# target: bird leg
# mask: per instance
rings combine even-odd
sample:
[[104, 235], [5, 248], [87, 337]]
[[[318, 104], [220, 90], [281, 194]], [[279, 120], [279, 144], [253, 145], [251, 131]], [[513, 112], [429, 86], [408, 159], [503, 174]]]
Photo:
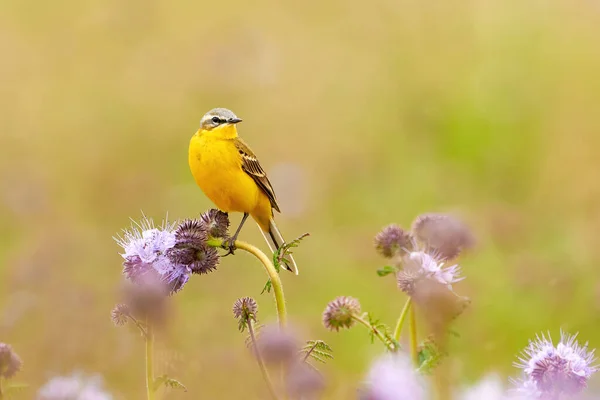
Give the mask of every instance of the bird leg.
[[223, 255], [223, 257], [227, 256], [231, 254], [234, 254], [234, 250], [236, 249], [235, 244], [235, 242], [249, 214], [245, 212], [240, 223], [234, 235], [230, 238], [226, 240], [224, 240], [221, 246], [225, 249], [228, 250], [226, 254]]

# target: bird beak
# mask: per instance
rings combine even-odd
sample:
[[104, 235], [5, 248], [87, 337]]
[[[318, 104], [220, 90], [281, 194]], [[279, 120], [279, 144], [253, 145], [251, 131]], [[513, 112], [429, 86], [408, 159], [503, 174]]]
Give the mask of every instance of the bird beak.
[[232, 118], [228, 120], [228, 123], [231, 124], [236, 124], [243, 121], [241, 120], [243, 119], [237, 118]]

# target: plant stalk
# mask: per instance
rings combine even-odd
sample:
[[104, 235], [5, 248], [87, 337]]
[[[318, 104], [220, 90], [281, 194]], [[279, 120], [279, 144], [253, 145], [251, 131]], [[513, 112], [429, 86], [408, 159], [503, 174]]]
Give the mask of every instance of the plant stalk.
[[[279, 324], [281, 328], [284, 328], [287, 322], [286, 305], [281, 279], [272, 262], [260, 249], [244, 241], [236, 240], [234, 244], [237, 249], [240, 249], [250, 253], [256, 257], [263, 265], [271, 281], [272, 287], [274, 294]], [[223, 239], [209, 238], [206, 244], [212, 247], [222, 247]]]
[[372, 331], [375, 336], [391, 351], [396, 351], [396, 349], [393, 343], [390, 343], [380, 331], [380, 330], [361, 317], [357, 315], [353, 315], [352, 318], [366, 327], [371, 331]]
[[396, 342], [399, 342], [400, 340], [402, 328], [406, 319], [408, 312], [411, 308], [412, 302], [412, 298], [410, 297], [409, 296], [402, 310], [397, 322], [394, 332], [393, 337]]
[[418, 361], [417, 338], [417, 332], [415, 307], [410, 307], [409, 313], [410, 315], [409, 323], [410, 335], [410, 350], [412, 359], [416, 366], [418, 366]]
[[148, 321], [146, 330], [145, 339], [146, 349], [145, 347], [146, 363], [146, 382], [147, 400], [155, 400], [154, 375], [154, 333], [152, 325], [150, 321]]
[[278, 399], [276, 392], [274, 388], [268, 372], [265, 365], [257, 346], [256, 341], [253, 324], [253, 320], [248, 320], [248, 330], [251, 338], [252, 344], [260, 371], [267, 386], [270, 394], [273, 399], [276, 400]]
[[3, 382], [3, 378], [1, 376], [0, 379], [0, 400], [3, 400], [4, 398], [3, 385], [2, 387]]

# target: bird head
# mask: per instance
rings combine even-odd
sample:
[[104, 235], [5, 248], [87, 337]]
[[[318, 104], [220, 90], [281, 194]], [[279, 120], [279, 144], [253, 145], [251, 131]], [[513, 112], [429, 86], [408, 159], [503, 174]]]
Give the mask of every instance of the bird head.
[[235, 115], [231, 110], [224, 108], [214, 108], [204, 115], [201, 120], [199, 133], [205, 134], [209, 134], [226, 138], [233, 138], [237, 136], [236, 124], [243, 121]]

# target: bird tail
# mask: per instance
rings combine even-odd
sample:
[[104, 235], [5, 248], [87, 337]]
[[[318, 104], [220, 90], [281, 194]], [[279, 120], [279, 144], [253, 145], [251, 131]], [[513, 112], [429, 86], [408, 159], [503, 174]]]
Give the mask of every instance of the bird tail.
[[[279, 249], [285, 242], [272, 216], [269, 221], [269, 229], [266, 233], [263, 229], [260, 229], [270, 249], [273, 253]], [[287, 263], [285, 260], [283, 263], [285, 268], [290, 271], [298, 275], [298, 270], [296, 262], [291, 254], [287, 254], [286, 257]]]

